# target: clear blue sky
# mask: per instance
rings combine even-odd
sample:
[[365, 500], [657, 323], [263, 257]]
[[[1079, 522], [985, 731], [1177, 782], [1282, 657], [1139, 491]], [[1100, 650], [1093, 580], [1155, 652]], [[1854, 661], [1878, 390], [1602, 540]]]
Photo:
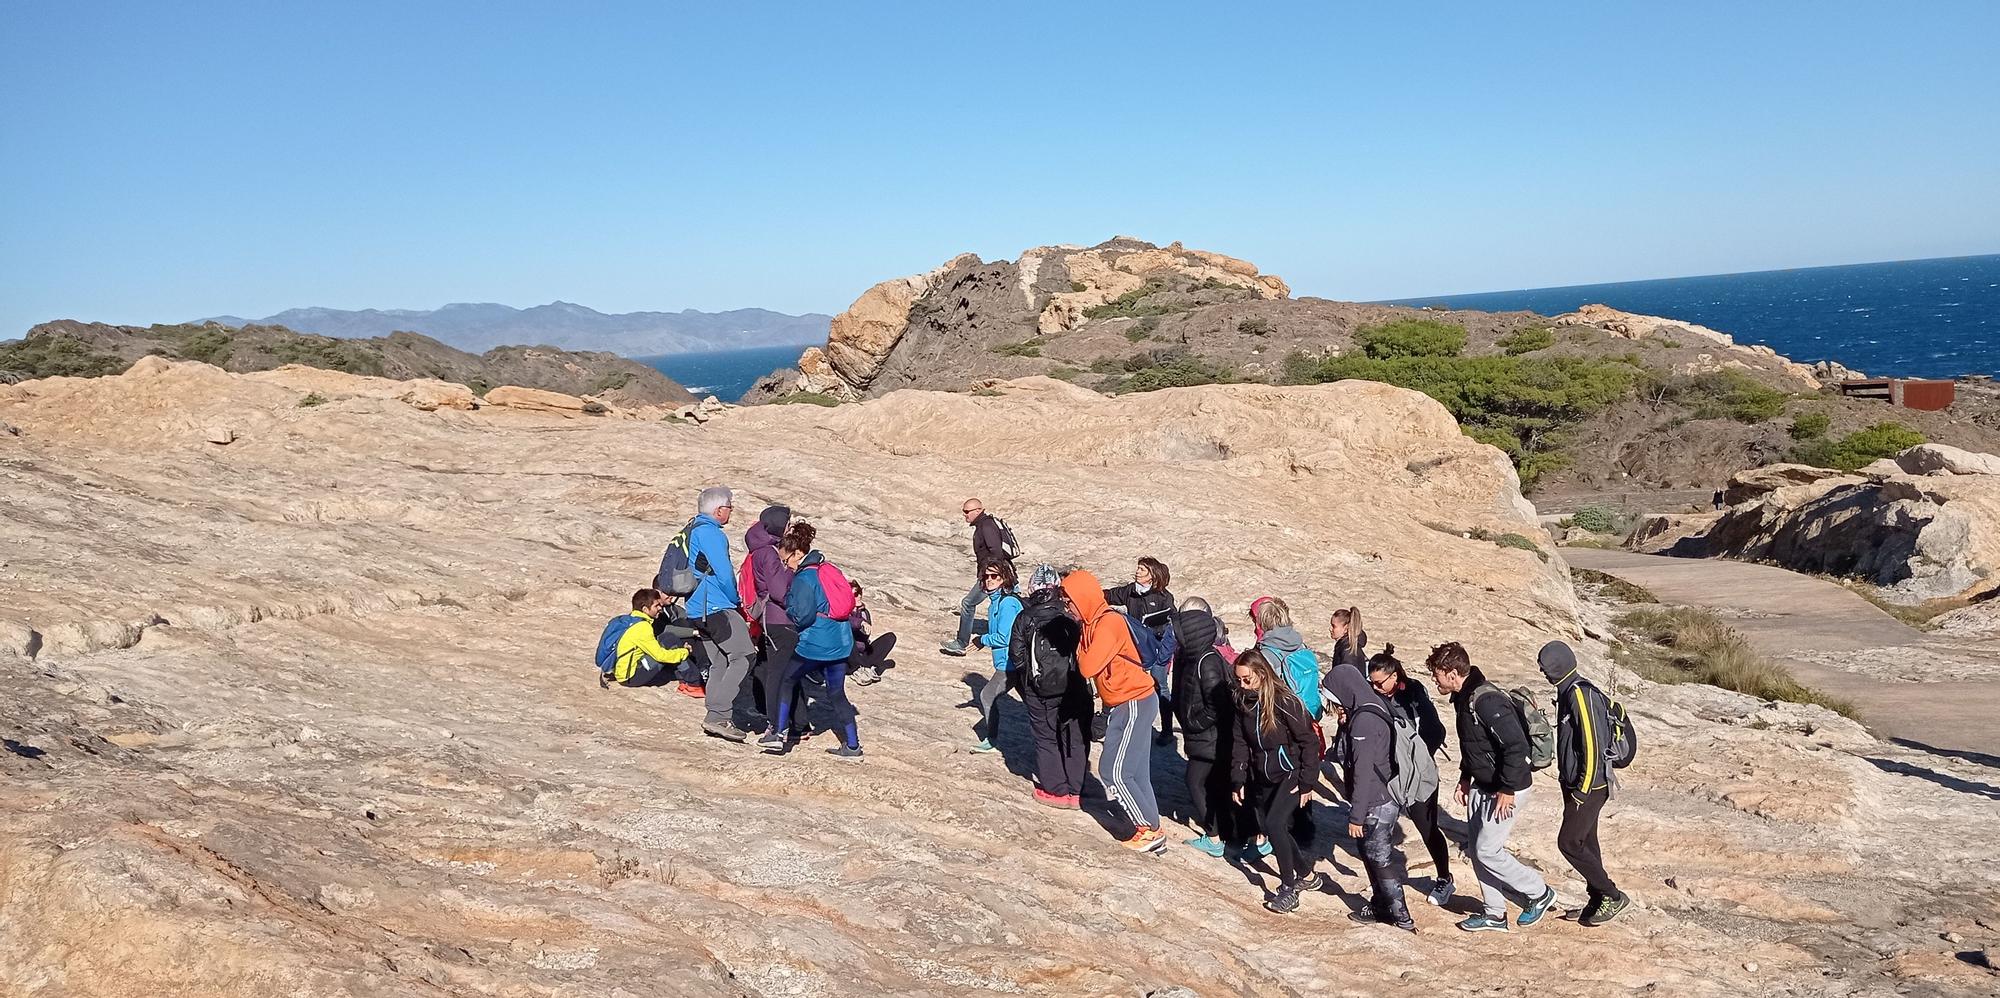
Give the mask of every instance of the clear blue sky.
[[527, 305], [560, 298], [610, 310], [742, 307], [838, 311], [873, 281], [928, 268], [962, 250], [1007, 258], [1032, 245], [1132, 235], [1234, 253], [1289, 279], [1299, 294], [1364, 299], [2000, 251], [2000, 3], [1785, 3], [1371, 4], [1098, 4], [125, 3], [0, 1], [0, 337], [57, 316], [140, 323], [302, 306], [431, 307], [457, 299]]

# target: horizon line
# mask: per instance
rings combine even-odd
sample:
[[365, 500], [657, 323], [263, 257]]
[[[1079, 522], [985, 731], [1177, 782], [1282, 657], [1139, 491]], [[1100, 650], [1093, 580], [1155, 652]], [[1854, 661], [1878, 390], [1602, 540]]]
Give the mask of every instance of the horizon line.
[[1559, 291], [1584, 288], [1728, 277], [1737, 277], [1896, 264], [1965, 260], [2000, 256], [1999, 252], [1925, 257], [1762, 269], [1758, 270], [1722, 272], [1531, 287], [1448, 293], [1369, 300], [1361, 304], [1398, 304], [1487, 295]]

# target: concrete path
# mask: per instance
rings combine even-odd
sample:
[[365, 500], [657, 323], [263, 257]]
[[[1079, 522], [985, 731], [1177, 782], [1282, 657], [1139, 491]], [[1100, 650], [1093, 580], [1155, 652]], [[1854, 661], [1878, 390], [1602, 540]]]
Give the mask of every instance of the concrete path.
[[[1646, 588], [1667, 604], [1701, 606], [1719, 611], [1761, 651], [1786, 665], [1803, 684], [1855, 703], [1870, 730], [1902, 744], [2000, 768], [2000, 679], [1925, 681], [1924, 660], [1944, 645], [1963, 652], [1973, 645], [1911, 628], [1843, 586], [1773, 567], [1720, 559], [1686, 559], [1613, 550], [1566, 548], [1561, 552], [1572, 567], [1596, 570]], [[1804, 656], [1812, 652], [1865, 656], [1879, 651], [1879, 663], [1892, 663], [1905, 679], [1886, 679], [1821, 664]]]

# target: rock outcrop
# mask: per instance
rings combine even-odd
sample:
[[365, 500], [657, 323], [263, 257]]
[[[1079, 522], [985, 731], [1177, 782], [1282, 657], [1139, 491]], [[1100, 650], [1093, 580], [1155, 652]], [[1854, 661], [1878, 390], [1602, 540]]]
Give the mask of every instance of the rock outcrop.
[[1125, 236], [1091, 247], [1045, 246], [1027, 250], [1018, 260], [986, 263], [974, 254], [963, 254], [925, 273], [880, 282], [832, 320], [827, 347], [806, 350], [796, 370], [775, 373], [752, 394], [756, 401], [807, 390], [851, 399], [869, 395], [899, 350], [918, 359], [903, 368], [955, 380], [946, 387], [963, 387], [955, 372], [999, 342], [1022, 341], [1069, 332], [1085, 320], [1087, 312], [1131, 295], [1153, 292], [1169, 297], [1207, 293], [1213, 299], [1283, 299], [1290, 289], [1278, 276], [1261, 274], [1254, 264], [1218, 253], [1186, 249], [1177, 242], [1163, 248]]
[[2000, 456], [1971, 452], [1947, 445], [1927, 443], [1913, 447], [1897, 455], [1894, 461], [1900, 469], [1912, 475], [2000, 475]]
[[[0, 418], [23, 429], [0, 453], [0, 724], [0, 993], [224, 998], [444, 995], [890, 996], [1381, 993], [1417, 986], [1440, 998], [1486, 995], [1987, 994], [1992, 979], [1939, 939], [1944, 932], [1982, 943], [2000, 895], [1988, 856], [2000, 819], [1958, 765], [1882, 744], [1828, 711], [1606, 674], [1602, 647], [1584, 641], [1568, 577], [1494, 451], [1468, 441], [1435, 402], [1385, 385], [1216, 386], [1110, 399], [1047, 378], [998, 384], [985, 396], [906, 391], [850, 407], [772, 406], [733, 411], [705, 426], [581, 419], [499, 406], [425, 412], [392, 398], [358, 396], [302, 410], [299, 389], [194, 364], [157, 362], [118, 377], [44, 380], [0, 389]], [[1632, 712], [1645, 747], [1604, 827], [1633, 911], [1595, 931], [1554, 922], [1504, 952], [1463, 944], [1449, 913], [1416, 904], [1421, 936], [1354, 926], [1341, 916], [1366, 889], [1336, 805], [1318, 805], [1316, 850], [1337, 884], [1289, 921], [1261, 909], [1267, 865], [1229, 866], [1186, 851], [1136, 858], [1112, 843], [1095, 791], [1079, 814], [1030, 803], [1025, 726], [1010, 701], [999, 757], [972, 754], [960, 699], [986, 666], [936, 656], [924, 640], [949, 628], [970, 553], [957, 503], [974, 492], [1007, 516], [1032, 560], [1076, 561], [1115, 576], [1143, 553], [1169, 561], [1180, 595], [1208, 597], [1245, 639], [1251, 598], [1284, 593], [1310, 635], [1333, 607], [1362, 604], [1378, 644], [1461, 640], [1499, 682], [1535, 682], [1534, 649], [1568, 636]], [[869, 588], [876, 629], [904, 635], [886, 681], [858, 690], [865, 761], [831, 759], [815, 739], [781, 759], [698, 735], [701, 705], [663, 689], [599, 689], [588, 651], [712, 482], [737, 488], [734, 541], [762, 502], [785, 502], [821, 527], [820, 545]], [[1531, 800], [1513, 845], [1569, 898], [1583, 893], [1557, 852], [1555, 800]], [[1170, 812], [1185, 808], [1175, 756], [1159, 752], [1155, 781]], [[238, 434], [227, 448], [202, 443], [200, 429], [223, 422]], [[1475, 529], [1542, 547], [1540, 553], [1465, 536]]]
[[[1959, 596], [1984, 587], [2000, 573], [2000, 474], [1961, 473], [1961, 469], [1981, 467], [1995, 458], [1927, 445], [1897, 455], [1895, 474], [1851, 474], [1785, 464], [1743, 472], [1732, 478], [1727, 494], [1732, 507], [1705, 531], [1679, 540], [1671, 550], [1678, 554], [1737, 557], [1772, 562], [1796, 570], [1861, 578], [1882, 587], [1888, 596], [1912, 602]], [[1899, 473], [1908, 468], [1929, 468], [1925, 474]]]
[[1703, 326], [1674, 319], [1626, 312], [1600, 304], [1587, 304], [1575, 311], [1554, 317], [1556, 326], [1586, 326], [1634, 340], [1647, 338], [1676, 339], [1683, 336], [1709, 342], [1726, 352], [1720, 357], [1706, 353], [1685, 365], [1682, 374], [1698, 374], [1727, 369], [1758, 370], [1774, 367], [1793, 381], [1797, 390], [1816, 391], [1822, 386], [1812, 367], [1788, 360], [1768, 346], [1737, 343], [1731, 335]]

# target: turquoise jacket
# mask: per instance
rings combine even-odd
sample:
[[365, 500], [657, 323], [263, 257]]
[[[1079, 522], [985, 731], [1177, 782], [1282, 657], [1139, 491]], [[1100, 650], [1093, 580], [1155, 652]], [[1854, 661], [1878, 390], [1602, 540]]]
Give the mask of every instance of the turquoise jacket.
[[986, 633], [975, 639], [980, 645], [991, 649], [993, 665], [997, 671], [1007, 671], [1012, 667], [1009, 658], [1009, 647], [1016, 618], [1023, 608], [1022, 602], [1012, 590], [1005, 589], [988, 592], [988, 621]]
[[817, 662], [846, 661], [853, 650], [854, 636], [850, 622], [826, 616], [829, 604], [821, 584], [818, 567], [825, 559], [819, 551], [811, 551], [801, 562], [784, 600], [787, 615], [800, 632], [795, 654], [799, 658]]

